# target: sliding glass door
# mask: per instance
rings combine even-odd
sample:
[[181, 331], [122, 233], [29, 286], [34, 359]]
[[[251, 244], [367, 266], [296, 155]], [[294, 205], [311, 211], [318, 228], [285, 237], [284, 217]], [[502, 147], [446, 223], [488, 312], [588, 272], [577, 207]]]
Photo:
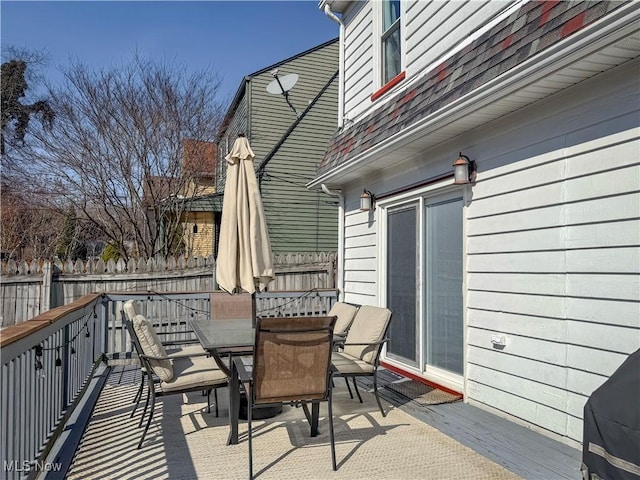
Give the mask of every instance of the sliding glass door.
[[401, 208], [390, 210], [387, 217], [388, 234], [387, 241], [387, 304], [393, 313], [388, 334], [390, 340], [387, 346], [387, 355], [398, 359], [402, 362], [414, 366], [418, 366], [418, 333], [417, 310], [418, 240], [417, 232], [418, 202]]
[[386, 303], [393, 312], [386, 354], [388, 358], [416, 369], [427, 376], [457, 378], [463, 374], [464, 326], [462, 283], [463, 279], [463, 200], [454, 194], [419, 198], [404, 204], [386, 208]]
[[425, 254], [424, 311], [425, 318], [424, 341], [427, 368], [434, 367], [456, 374], [463, 375], [463, 303], [462, 292], [463, 258], [463, 206], [462, 199], [430, 201], [425, 202]]

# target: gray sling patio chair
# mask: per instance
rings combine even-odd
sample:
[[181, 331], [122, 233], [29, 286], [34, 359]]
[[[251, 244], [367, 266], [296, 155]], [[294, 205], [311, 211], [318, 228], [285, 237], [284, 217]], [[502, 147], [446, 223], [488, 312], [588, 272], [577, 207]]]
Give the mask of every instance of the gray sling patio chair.
[[378, 395], [377, 378], [377, 371], [379, 364], [379, 359], [382, 347], [388, 340], [386, 336], [392, 314], [391, 310], [386, 308], [363, 305], [359, 309], [347, 334], [344, 343], [340, 345], [340, 351], [333, 352], [331, 361], [334, 369], [333, 376], [341, 376], [345, 378], [351, 398], [353, 398], [348, 378], [352, 378], [353, 384], [360, 403], [363, 403], [356, 382], [356, 376], [373, 376], [373, 392], [382, 415], [386, 416]]
[[[276, 318], [257, 318], [255, 347], [251, 366], [247, 366], [246, 357], [234, 357], [234, 364], [248, 400], [248, 425], [249, 477], [253, 479], [252, 424], [252, 410], [256, 407], [288, 404], [301, 405], [311, 425], [311, 435], [316, 435], [319, 411], [319, 402], [328, 402], [328, 416], [333, 470], [337, 469], [334, 440], [330, 362], [331, 358], [333, 330], [336, 317], [276, 317]], [[312, 414], [307, 408], [312, 403]]]
[[[156, 398], [174, 394], [181, 394], [194, 391], [205, 391], [207, 395], [207, 412], [210, 412], [210, 395], [211, 391], [228, 385], [228, 377], [217, 365], [214, 360], [205, 353], [201, 355], [177, 355], [169, 356], [150, 322], [143, 315], [137, 314], [132, 321], [123, 319], [125, 326], [130, 335], [141, 362], [141, 367], [145, 369], [149, 378], [147, 382], [147, 399], [141, 420], [143, 419], [149, 406], [149, 416], [137, 447], [140, 450], [153, 418]], [[217, 394], [216, 397], [216, 415], [218, 414], [217, 407]]]
[[[221, 290], [217, 290], [210, 293], [210, 319], [212, 323], [223, 321], [244, 320], [251, 318], [255, 325], [256, 312], [256, 301], [255, 296], [246, 292], [231, 294]], [[250, 354], [251, 350], [248, 351], [242, 348], [230, 348], [223, 352], [222, 355], [216, 355], [215, 358], [220, 368], [230, 376], [231, 358], [235, 355], [246, 354]]]
[[[200, 345], [196, 339], [190, 340], [162, 341], [168, 356], [181, 355], [204, 355], [206, 352]], [[130, 419], [134, 416], [142, 396], [145, 384], [148, 379], [146, 368], [141, 365], [141, 379], [139, 387], [132, 402], [135, 406], [130, 415]], [[141, 314], [137, 308], [135, 300], [128, 300], [123, 305], [123, 310], [124, 316], [131, 322], [136, 315]], [[216, 400], [216, 415], [218, 414], [217, 399]], [[161, 337], [164, 332], [155, 332]], [[141, 426], [145, 415], [139, 421]], [[158, 381], [157, 378], [152, 380]]]
[[246, 292], [233, 294], [218, 290], [210, 293], [210, 315], [212, 320], [227, 320], [232, 319], [255, 318], [256, 312], [256, 307], [255, 296]]
[[334, 330], [334, 342], [338, 342], [342, 343], [346, 337], [348, 331], [358, 310], [358, 306], [343, 302], [336, 302], [332, 307], [326, 316], [336, 316], [337, 318]]

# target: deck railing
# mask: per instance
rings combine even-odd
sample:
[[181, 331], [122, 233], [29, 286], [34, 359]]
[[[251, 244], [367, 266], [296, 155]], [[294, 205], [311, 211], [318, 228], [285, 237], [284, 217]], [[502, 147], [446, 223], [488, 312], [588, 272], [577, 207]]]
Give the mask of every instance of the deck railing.
[[[131, 342], [122, 326], [122, 304], [130, 299], [144, 300], [138, 304], [142, 313], [166, 331], [182, 331], [190, 318], [209, 315], [210, 292], [182, 293], [147, 292], [143, 293], [115, 293], [87, 295], [68, 305], [51, 310], [28, 321], [1, 331], [2, 368], [0, 404], [0, 470], [2, 479], [35, 478], [39, 470], [60, 467], [43, 463], [73, 408], [100, 362], [109, 358], [124, 357], [123, 353], [131, 352]], [[315, 290], [311, 291], [266, 292], [256, 295], [256, 311], [259, 316], [320, 315], [327, 313], [337, 298], [337, 290]]]
[[10, 479], [27, 477], [36, 472], [39, 459], [45, 456], [49, 439], [53, 437], [67, 410], [82, 390], [104, 348], [107, 328], [100, 295], [88, 295], [71, 304], [52, 310], [18, 326], [0, 331], [0, 343], [2, 362], [0, 413], [0, 450], [2, 478]]

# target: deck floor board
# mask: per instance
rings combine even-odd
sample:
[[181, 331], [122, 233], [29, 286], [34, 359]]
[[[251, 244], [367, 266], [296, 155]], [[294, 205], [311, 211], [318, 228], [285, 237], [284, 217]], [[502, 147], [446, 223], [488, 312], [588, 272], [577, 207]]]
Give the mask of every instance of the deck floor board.
[[[324, 456], [305, 456], [314, 449], [306, 448], [307, 440], [298, 445], [298, 438], [306, 437], [306, 424], [297, 419], [295, 409], [285, 428], [272, 428], [274, 436], [269, 444], [261, 437], [271, 435], [270, 430], [261, 433], [258, 447], [281, 450], [278, 459], [265, 467], [265, 478], [305, 478], [300, 472], [308, 472], [311, 464], [317, 478], [380, 478], [417, 480], [424, 478], [497, 480], [517, 477], [529, 480], [580, 480], [581, 451], [480, 408], [461, 401], [425, 407], [387, 388], [379, 388], [389, 415], [382, 417], [371, 394], [372, 384], [369, 378], [359, 380], [364, 404], [349, 398], [342, 379], [337, 379], [333, 405], [340, 412], [337, 417], [343, 437], [339, 444], [342, 464], [338, 472], [332, 472]], [[246, 461], [246, 446], [222, 448], [214, 463], [210, 462], [211, 445], [224, 445], [226, 437], [226, 394], [220, 396], [221, 417], [203, 413], [203, 396], [197, 393], [187, 398], [169, 397], [160, 402], [158, 415], [143, 449], [135, 449], [141, 430], [137, 427], [139, 414], [130, 419], [131, 400], [139, 384], [139, 371], [128, 369], [123, 378], [120, 371], [111, 373], [107, 392], [102, 394], [74, 460], [69, 479], [83, 480], [188, 478], [243, 478]], [[404, 378], [382, 369], [378, 386]], [[147, 470], [149, 462], [157, 466]]]
[[[582, 478], [580, 470], [581, 458], [581, 451], [478, 407], [460, 401], [452, 403], [429, 406], [422, 406], [389, 389], [379, 388], [381, 396], [425, 423], [436, 428], [450, 437], [526, 479], [533, 480], [578, 480]], [[398, 375], [381, 369], [378, 382], [379, 387], [398, 379]], [[358, 381], [367, 389], [372, 389], [372, 382], [363, 378]]]

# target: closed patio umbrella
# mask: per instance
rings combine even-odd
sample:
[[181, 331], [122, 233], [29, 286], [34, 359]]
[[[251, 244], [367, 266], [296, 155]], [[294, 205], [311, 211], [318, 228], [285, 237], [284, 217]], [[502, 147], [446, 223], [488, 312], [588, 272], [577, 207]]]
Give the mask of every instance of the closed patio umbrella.
[[264, 211], [253, 165], [254, 154], [246, 137], [241, 135], [236, 139], [232, 148], [225, 158], [228, 162], [219, 239], [219, 250], [216, 268], [216, 277], [219, 287], [230, 293], [245, 291], [253, 294], [256, 290], [261, 291], [265, 289], [268, 283], [274, 279], [272, 254]]

